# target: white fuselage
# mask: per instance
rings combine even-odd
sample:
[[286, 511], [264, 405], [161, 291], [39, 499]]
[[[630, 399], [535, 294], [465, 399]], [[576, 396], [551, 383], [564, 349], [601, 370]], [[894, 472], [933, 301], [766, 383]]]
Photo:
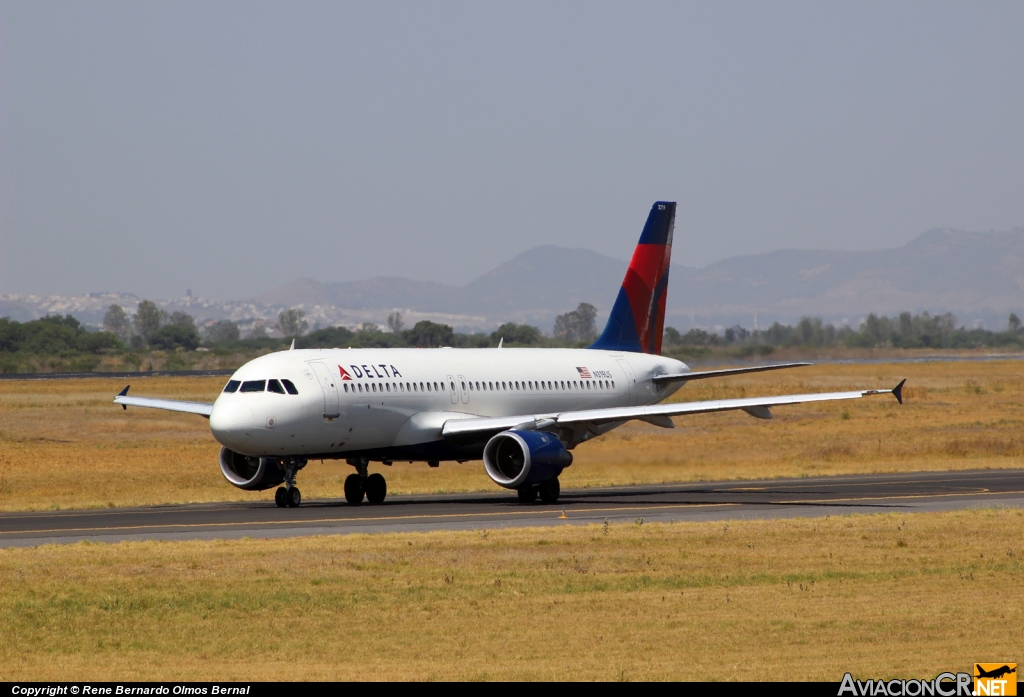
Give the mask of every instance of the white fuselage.
[[[677, 360], [657, 355], [583, 349], [531, 349], [527, 348], [443, 349], [325, 349], [283, 351], [256, 358], [238, 369], [230, 380], [242, 384], [236, 392], [222, 392], [214, 404], [209, 424], [215, 438], [227, 448], [249, 456], [344, 457], [364, 453], [392, 459], [475, 459], [480, 448], [447, 453], [441, 446], [441, 428], [446, 420], [476, 416], [540, 415], [575, 410], [654, 404], [675, 392], [680, 385], [658, 386], [650, 379], [659, 374], [687, 372], [687, 367]], [[255, 391], [258, 381], [291, 380], [299, 394]]]

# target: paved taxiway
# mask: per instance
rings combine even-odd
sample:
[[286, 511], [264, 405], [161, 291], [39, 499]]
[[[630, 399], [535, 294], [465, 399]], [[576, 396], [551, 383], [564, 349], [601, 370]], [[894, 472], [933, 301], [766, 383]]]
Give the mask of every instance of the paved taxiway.
[[363, 532], [411, 532], [444, 529], [474, 529], [522, 526], [630, 522], [642, 517], [647, 521], [689, 521], [820, 516], [859, 513], [936, 511], [986, 507], [1024, 507], [1024, 470], [986, 470], [978, 471], [935, 472], [613, 487], [564, 491], [557, 505], [521, 505], [513, 492], [442, 495], [390, 496], [383, 505], [350, 506], [339, 500], [310, 500], [297, 509], [278, 509], [268, 496], [266, 502], [200, 504], [111, 509], [0, 514], [0, 547], [76, 542], [83, 540], [102, 542], [150, 539], [220, 539], [250, 536], [263, 538]]

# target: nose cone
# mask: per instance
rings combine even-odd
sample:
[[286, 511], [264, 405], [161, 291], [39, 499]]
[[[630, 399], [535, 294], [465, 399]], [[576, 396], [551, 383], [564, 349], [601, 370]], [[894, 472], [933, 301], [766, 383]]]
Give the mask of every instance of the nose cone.
[[218, 401], [215, 405], [210, 417], [210, 428], [215, 438], [224, 445], [231, 447], [235, 446], [240, 440], [245, 438], [248, 432], [254, 427], [254, 412], [247, 406], [236, 402], [224, 401]]

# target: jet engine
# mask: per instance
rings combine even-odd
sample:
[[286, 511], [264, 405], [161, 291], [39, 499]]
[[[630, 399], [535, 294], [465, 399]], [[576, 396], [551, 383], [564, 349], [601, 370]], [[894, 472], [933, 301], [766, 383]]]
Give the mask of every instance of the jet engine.
[[515, 489], [547, 481], [556, 477], [572, 463], [573, 457], [555, 436], [546, 432], [509, 430], [497, 434], [490, 439], [484, 448], [483, 457], [486, 473], [496, 483], [504, 488]]
[[265, 490], [279, 485], [285, 480], [285, 471], [278, 467], [276, 458], [263, 458], [246, 456], [222, 446], [219, 457], [220, 467], [223, 475], [232, 485], [245, 490]]

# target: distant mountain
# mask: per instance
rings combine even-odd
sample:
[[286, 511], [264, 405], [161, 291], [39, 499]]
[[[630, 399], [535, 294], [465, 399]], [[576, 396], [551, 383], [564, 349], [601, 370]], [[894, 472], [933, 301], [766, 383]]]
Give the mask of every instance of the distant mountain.
[[893, 314], [900, 311], [954, 312], [962, 323], [982, 323], [993, 328], [1004, 326], [1008, 312], [1024, 310], [1024, 227], [1001, 233], [971, 233], [946, 229], [928, 231], [901, 248], [866, 252], [840, 252], [788, 250], [729, 258], [700, 269], [681, 269], [670, 282], [669, 314], [680, 324], [751, 326], [756, 314], [760, 325], [777, 320], [789, 323], [804, 315], [821, 316], [830, 321], [856, 323], [869, 312]]
[[[856, 325], [869, 312], [893, 314], [903, 311], [953, 312], [962, 323], [1001, 328], [1010, 311], [1024, 311], [1024, 227], [1001, 233], [972, 233], [946, 229], [928, 231], [901, 248], [864, 252], [787, 250], [729, 258], [699, 269], [675, 265], [671, 269], [667, 322], [677, 328], [767, 325], [774, 321], [793, 323], [803, 315], [820, 316], [828, 321]], [[550, 331], [555, 315], [573, 308], [580, 302], [591, 302], [606, 317], [628, 264], [589, 250], [543, 246], [528, 250], [462, 287], [389, 278], [343, 283], [324, 283], [303, 279], [259, 297], [258, 301], [269, 305], [328, 304], [343, 308], [407, 308], [423, 313], [443, 311], [457, 315], [486, 318], [489, 328], [502, 321], [528, 322]]]
[[[1002, 328], [1010, 311], [1024, 315], [1024, 227], [1001, 233], [974, 233], [945, 229], [928, 231], [901, 248], [864, 252], [786, 250], [729, 258], [700, 269], [672, 266], [666, 323], [682, 330], [692, 327], [723, 328], [735, 324], [765, 327], [775, 320], [790, 324], [807, 315], [856, 326], [868, 312], [892, 314], [902, 311], [953, 312], [962, 324]], [[306, 311], [309, 324], [355, 326], [364, 322], [383, 324], [389, 312], [400, 309], [408, 326], [422, 319], [445, 322], [462, 331], [490, 331], [504, 321], [527, 322], [550, 332], [556, 315], [575, 308], [581, 301], [596, 305], [602, 323], [615, 299], [628, 262], [587, 250], [542, 245], [522, 253], [461, 287], [437, 282], [384, 277], [352, 282], [326, 282], [302, 278], [247, 301], [214, 301], [192, 298], [158, 301], [166, 310], [183, 310], [202, 320], [233, 319], [246, 329], [257, 319], [274, 320], [280, 310], [295, 306]], [[25, 320], [51, 313], [70, 313], [89, 323], [98, 325], [107, 306], [115, 301], [131, 313], [139, 299], [133, 295], [106, 293], [83, 296], [0, 296], [0, 315]], [[446, 277], [443, 268], [435, 276]]]
[[522, 253], [462, 287], [397, 278], [381, 277], [363, 281], [326, 283], [304, 278], [257, 297], [257, 302], [273, 306], [326, 305], [349, 309], [394, 309], [411, 310], [423, 313], [438, 312], [483, 318], [478, 328], [490, 328], [504, 321], [529, 322], [550, 331], [555, 315], [573, 309], [581, 302], [611, 306], [628, 263], [585, 249], [569, 249], [553, 246], [539, 246]]

